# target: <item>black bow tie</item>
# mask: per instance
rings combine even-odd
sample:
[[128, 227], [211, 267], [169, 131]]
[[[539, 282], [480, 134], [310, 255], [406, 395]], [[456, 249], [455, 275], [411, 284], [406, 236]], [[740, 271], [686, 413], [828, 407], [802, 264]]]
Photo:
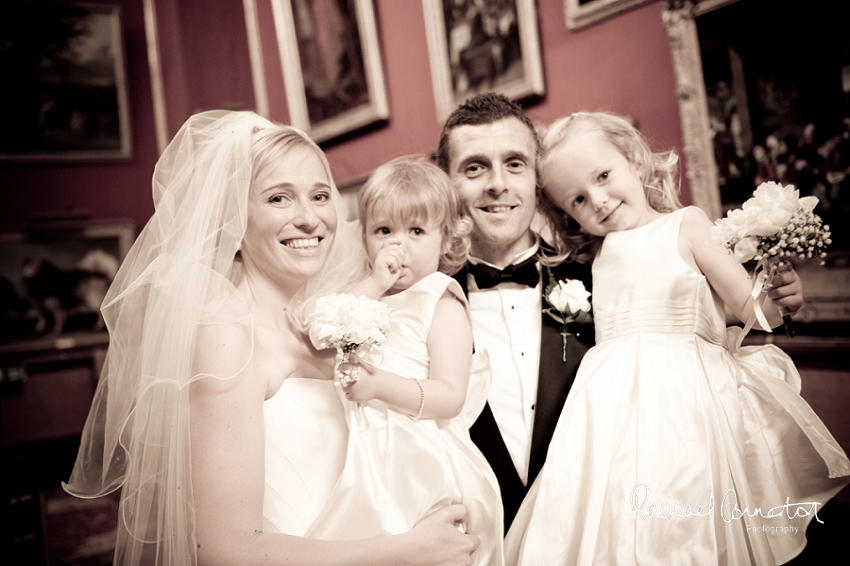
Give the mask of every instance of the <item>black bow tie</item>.
[[537, 267], [537, 258], [533, 256], [515, 265], [510, 265], [502, 270], [483, 264], [476, 264], [470, 263], [468, 267], [470, 273], [472, 274], [479, 289], [484, 289], [491, 288], [503, 282], [512, 282], [527, 285], [531, 287], [535, 287], [539, 281], [539, 273]]

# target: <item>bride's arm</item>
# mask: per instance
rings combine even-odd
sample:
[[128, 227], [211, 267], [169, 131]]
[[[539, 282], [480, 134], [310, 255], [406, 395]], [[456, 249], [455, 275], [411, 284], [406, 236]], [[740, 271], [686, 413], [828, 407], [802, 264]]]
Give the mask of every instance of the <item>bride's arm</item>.
[[[478, 542], [476, 537], [461, 534], [454, 525], [465, 513], [461, 505], [445, 508], [426, 518], [409, 533], [355, 541], [324, 541], [276, 533], [264, 533], [262, 517], [264, 482], [264, 441], [263, 404], [268, 380], [257, 368], [250, 365], [231, 379], [202, 378], [193, 384], [190, 391], [191, 455], [199, 565], [237, 564], [244, 565], [274, 565], [294, 563], [302, 565], [421, 565], [429, 564], [450, 565], [471, 564], [471, 554]], [[230, 375], [231, 366], [241, 366], [240, 355], [250, 349], [250, 331], [234, 326], [216, 326], [201, 329], [196, 356], [196, 374], [206, 372], [218, 375]]]

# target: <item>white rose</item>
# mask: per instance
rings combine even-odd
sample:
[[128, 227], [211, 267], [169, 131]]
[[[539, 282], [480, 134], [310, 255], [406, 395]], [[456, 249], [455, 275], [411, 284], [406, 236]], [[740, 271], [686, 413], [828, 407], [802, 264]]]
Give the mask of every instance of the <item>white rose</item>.
[[325, 295], [316, 300], [314, 312], [308, 317], [309, 335], [315, 347], [320, 349], [330, 347], [343, 347], [349, 344], [379, 343], [389, 331], [389, 309], [385, 304], [365, 297], [358, 297], [346, 293]]
[[712, 238], [718, 243], [722, 245], [727, 246], [729, 242], [736, 241], [747, 236], [750, 229], [758, 212], [756, 209], [734, 209], [727, 212], [727, 216], [717, 221], [711, 229]]
[[774, 182], [767, 182], [760, 185], [753, 194], [752, 198], [744, 204], [743, 208], [751, 212], [758, 211], [752, 217], [754, 222], [750, 229], [751, 234], [761, 236], [772, 236], [788, 223], [799, 207], [799, 192], [791, 186], [783, 186]]
[[813, 211], [817, 205], [819, 201], [818, 197], [812, 196], [808, 196], [800, 199], [799, 203], [802, 210], [803, 214], [806, 214]]
[[759, 240], [760, 239], [753, 237], [742, 238], [735, 246], [734, 251], [735, 258], [741, 263], [748, 261], [754, 257], [757, 251]]
[[580, 280], [569, 280], [565, 281], [559, 281], [557, 286], [550, 292], [547, 298], [550, 303], [560, 312], [574, 314], [580, 311], [590, 312], [591, 306], [589, 300], [590, 294], [585, 288], [583, 284]]

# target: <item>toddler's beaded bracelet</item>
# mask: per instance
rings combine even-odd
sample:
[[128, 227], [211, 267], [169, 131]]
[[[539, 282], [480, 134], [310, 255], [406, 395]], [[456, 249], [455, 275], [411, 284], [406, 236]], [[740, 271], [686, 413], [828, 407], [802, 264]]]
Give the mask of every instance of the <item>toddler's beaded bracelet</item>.
[[418, 420], [421, 416], [423, 412], [425, 404], [425, 394], [423, 385], [419, 379], [413, 378], [413, 380], [419, 388], [421, 397], [420, 404], [416, 415], [412, 417], [414, 420]]

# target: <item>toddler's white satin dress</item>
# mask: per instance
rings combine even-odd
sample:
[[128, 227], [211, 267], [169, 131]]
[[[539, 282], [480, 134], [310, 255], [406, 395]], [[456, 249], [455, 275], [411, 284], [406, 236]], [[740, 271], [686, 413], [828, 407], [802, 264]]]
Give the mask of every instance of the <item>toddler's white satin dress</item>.
[[722, 305], [703, 277], [684, 262], [678, 250], [679, 229], [685, 212], [684, 208], [636, 229], [608, 234], [593, 265], [593, 307], [597, 345], [585, 355], [548, 450], [547, 461], [515, 519], [505, 541], [506, 563], [526, 565], [732, 565], [785, 563], [805, 547], [805, 531], [816, 509], [849, 482], [850, 461], [800, 394], [800, 377], [789, 357], [774, 346], [736, 347], [739, 328], [726, 328]]
[[[473, 556], [475, 565], [496, 566], [503, 564], [502, 540], [503, 514], [497, 480], [488, 463], [469, 437], [468, 428], [484, 406], [490, 375], [485, 353], [475, 355], [464, 411], [455, 419], [439, 420], [427, 419], [415, 420], [374, 400], [359, 408], [340, 394], [333, 401], [343, 404], [346, 423], [340, 425], [331, 405], [326, 381], [317, 386], [300, 383], [296, 392], [285, 387], [266, 402], [266, 489], [264, 515], [267, 523], [286, 533], [330, 540], [347, 540], [406, 532], [433, 509], [454, 503], [463, 503], [469, 512], [465, 530], [480, 537], [481, 545]], [[390, 305], [391, 330], [382, 347], [381, 368], [406, 378], [429, 379], [428, 335], [437, 303], [447, 290], [469, 309], [459, 284], [443, 273], [432, 273], [402, 292], [380, 299]], [[290, 447], [293, 438], [310, 438], [299, 448]], [[342, 470], [329, 488], [332, 470]], [[309, 432], [295, 432], [305, 421]], [[304, 389], [311, 388], [306, 401]]]

